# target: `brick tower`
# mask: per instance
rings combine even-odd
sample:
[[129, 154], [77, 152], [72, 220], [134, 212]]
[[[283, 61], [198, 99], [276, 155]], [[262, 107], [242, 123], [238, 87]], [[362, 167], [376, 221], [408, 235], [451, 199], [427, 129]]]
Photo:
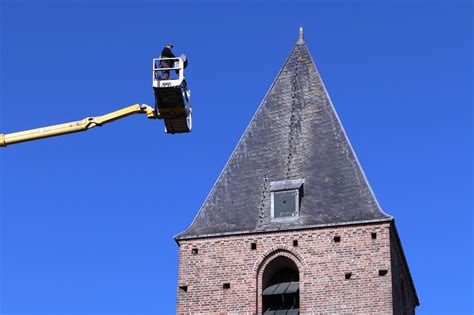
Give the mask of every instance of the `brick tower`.
[[393, 219], [381, 209], [374, 196], [342, 127], [300, 31], [299, 38], [275, 80], [190, 227], [175, 237], [179, 247], [179, 267], [177, 305], [177, 314], [203, 313], [234, 314], [327, 314], [342, 313], [371, 314], [414, 314], [418, 299]]

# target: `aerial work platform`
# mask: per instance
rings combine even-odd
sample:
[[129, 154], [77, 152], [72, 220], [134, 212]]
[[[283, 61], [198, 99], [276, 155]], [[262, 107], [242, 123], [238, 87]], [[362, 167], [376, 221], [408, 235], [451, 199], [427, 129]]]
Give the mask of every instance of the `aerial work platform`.
[[192, 111], [190, 103], [190, 92], [187, 88], [187, 84], [184, 75], [184, 69], [187, 65], [187, 60], [185, 54], [179, 57], [169, 58], [157, 58], [153, 59], [153, 86], [155, 98], [155, 108], [145, 104], [136, 104], [101, 116], [93, 117], [87, 117], [82, 120], [39, 128], [6, 134], [0, 133], [0, 147], [5, 147], [12, 144], [52, 137], [89, 130], [95, 127], [99, 127], [114, 121], [136, 114], [145, 114], [150, 119], [163, 119], [165, 124], [165, 132], [170, 134], [191, 132], [192, 126]]
[[160, 118], [165, 121], [165, 133], [186, 133], [191, 131], [192, 127], [192, 110], [190, 102], [190, 92], [187, 88], [186, 81], [184, 75], [184, 69], [187, 65], [186, 55], [181, 55], [180, 57], [170, 58], [157, 58], [153, 59], [153, 86], [155, 98], [155, 105], [156, 111]]

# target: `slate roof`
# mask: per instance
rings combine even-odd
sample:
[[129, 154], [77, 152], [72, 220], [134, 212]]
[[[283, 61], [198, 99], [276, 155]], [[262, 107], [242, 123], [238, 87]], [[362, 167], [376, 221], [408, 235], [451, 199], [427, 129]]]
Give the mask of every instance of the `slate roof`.
[[[281, 70], [254, 116], [197, 215], [189, 228], [175, 237], [176, 240], [222, 235], [300, 229], [320, 226], [353, 224], [366, 222], [387, 221], [393, 218], [381, 210], [368, 183], [348, 140], [314, 63], [301, 33]], [[272, 222], [271, 217], [270, 181], [304, 179], [299, 218], [280, 222]]]

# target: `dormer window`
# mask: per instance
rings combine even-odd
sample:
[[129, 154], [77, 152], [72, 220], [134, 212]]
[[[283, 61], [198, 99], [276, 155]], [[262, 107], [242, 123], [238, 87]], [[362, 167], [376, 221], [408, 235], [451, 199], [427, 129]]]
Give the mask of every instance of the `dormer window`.
[[271, 198], [271, 214], [272, 220], [284, 220], [297, 218], [299, 215], [300, 193], [304, 182], [303, 178], [297, 180], [291, 180], [270, 182]]
[[299, 201], [298, 203], [299, 195], [298, 190], [290, 190], [288, 191], [281, 191], [273, 192], [273, 204], [272, 202], [273, 208], [273, 214], [272, 218], [275, 219], [290, 217], [294, 217], [298, 215], [298, 208]]

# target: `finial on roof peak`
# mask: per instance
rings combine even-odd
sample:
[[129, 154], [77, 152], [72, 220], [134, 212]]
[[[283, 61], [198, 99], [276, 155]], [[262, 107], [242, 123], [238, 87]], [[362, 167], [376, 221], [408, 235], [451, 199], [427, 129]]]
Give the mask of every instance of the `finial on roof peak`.
[[304, 36], [303, 27], [299, 27], [298, 43], [303, 43], [304, 41]]

